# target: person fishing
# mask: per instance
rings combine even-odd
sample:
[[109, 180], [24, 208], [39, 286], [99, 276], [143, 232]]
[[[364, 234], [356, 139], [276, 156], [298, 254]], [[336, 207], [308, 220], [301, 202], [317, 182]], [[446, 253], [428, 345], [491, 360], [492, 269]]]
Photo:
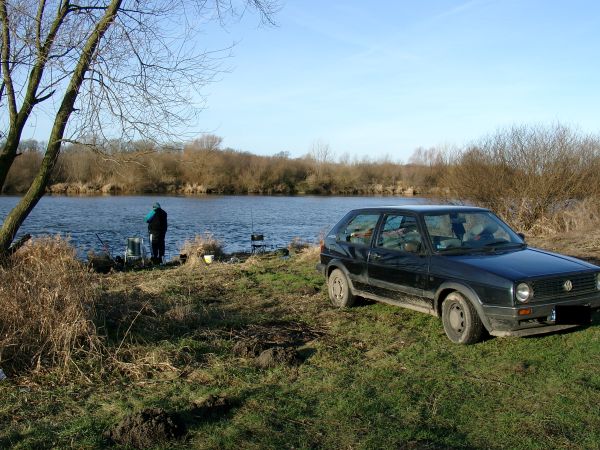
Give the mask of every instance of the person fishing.
[[165, 253], [165, 239], [167, 228], [167, 213], [163, 210], [158, 202], [155, 202], [152, 207], [152, 210], [146, 215], [145, 220], [148, 225], [148, 231], [150, 239], [152, 254], [152, 263], [161, 263]]

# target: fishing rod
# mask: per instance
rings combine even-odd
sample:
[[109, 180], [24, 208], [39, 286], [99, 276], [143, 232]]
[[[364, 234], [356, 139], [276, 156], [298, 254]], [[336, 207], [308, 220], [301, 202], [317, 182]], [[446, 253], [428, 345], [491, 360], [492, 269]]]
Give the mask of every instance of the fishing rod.
[[103, 249], [108, 255], [110, 259], [114, 261], [114, 259], [111, 254], [109, 246], [105, 243], [103, 241], [96, 232], [95, 235], [102, 245]]

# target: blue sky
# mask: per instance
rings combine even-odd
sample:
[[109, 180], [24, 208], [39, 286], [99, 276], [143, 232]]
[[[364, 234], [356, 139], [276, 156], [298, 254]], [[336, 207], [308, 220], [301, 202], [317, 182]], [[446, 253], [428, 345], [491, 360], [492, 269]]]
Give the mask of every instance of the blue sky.
[[315, 142], [327, 143], [336, 156], [381, 158], [387, 156], [396, 161], [406, 161], [416, 147], [460, 146], [507, 125], [561, 122], [583, 132], [600, 132], [600, 3], [594, 1], [524, 0], [421, 1], [283, 0], [276, 27], [260, 27], [256, 17], [250, 14], [223, 30], [212, 28], [198, 38], [199, 45], [214, 49], [237, 43], [227, 64], [232, 70], [204, 89], [208, 100], [195, 128], [224, 137], [224, 146], [266, 155], [287, 151], [294, 157], [306, 154]]
[[316, 140], [327, 143], [336, 155], [378, 158], [386, 155], [395, 160], [407, 160], [416, 147], [462, 145], [505, 126], [560, 122], [584, 132], [600, 132], [600, 3], [592, 1], [514, 1], [510, 0], [438, 1], [343, 1], [287, 0], [276, 18], [278, 26], [274, 28], [257, 27], [255, 18], [247, 17], [218, 38], [238, 41], [231, 64], [233, 71], [208, 88], [207, 110], [200, 115], [200, 127], [224, 137], [224, 145], [260, 154], [272, 154], [282, 150], [298, 156], [308, 152]]

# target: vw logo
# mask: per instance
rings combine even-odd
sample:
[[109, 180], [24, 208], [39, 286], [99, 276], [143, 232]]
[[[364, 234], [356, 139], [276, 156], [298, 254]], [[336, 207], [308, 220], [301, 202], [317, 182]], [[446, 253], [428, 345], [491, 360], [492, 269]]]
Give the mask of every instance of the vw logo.
[[566, 280], [563, 284], [563, 288], [566, 292], [570, 292], [572, 290], [573, 286], [572, 281], [570, 280]]

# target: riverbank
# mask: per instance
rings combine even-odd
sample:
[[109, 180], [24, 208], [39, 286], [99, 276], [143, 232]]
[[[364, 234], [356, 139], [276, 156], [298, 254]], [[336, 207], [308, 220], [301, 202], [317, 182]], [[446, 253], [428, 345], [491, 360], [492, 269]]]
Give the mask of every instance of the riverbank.
[[[236, 190], [195, 183], [185, 183], [171, 184], [161, 183], [145, 187], [141, 189], [118, 183], [108, 183], [104, 184], [74, 182], [70, 183], [58, 183], [49, 185], [46, 190], [47, 194], [62, 195], [137, 195], [141, 194], [176, 195], [314, 195], [334, 196], [339, 195], [362, 196], [368, 195], [379, 196], [390, 196], [411, 197], [419, 195], [439, 195], [444, 190], [439, 188], [430, 188], [410, 186], [399, 183], [394, 185], [373, 184], [360, 188], [350, 188], [330, 190], [319, 189], [315, 190], [293, 190], [284, 185], [272, 187], [267, 189], [248, 189]], [[17, 195], [20, 192], [12, 192]]]
[[[600, 317], [595, 316], [593, 326], [570, 332], [523, 339], [490, 339], [468, 348], [449, 343], [437, 318], [383, 304], [365, 303], [345, 311], [330, 307], [322, 277], [314, 269], [319, 253], [315, 247], [284, 258], [274, 255], [251, 257], [244, 261], [187, 264], [177, 268], [111, 274], [94, 278], [97, 333], [102, 338], [102, 359], [80, 354], [63, 377], [43, 365], [29, 374], [9, 374], [9, 378], [0, 382], [0, 419], [7, 426], [0, 428], [0, 447], [105, 448], [112, 440], [135, 436], [144, 447], [175, 448], [466, 448], [556, 448], [595, 449], [600, 441], [600, 361]], [[600, 256], [600, 233], [584, 238], [575, 235], [559, 240], [530, 239], [530, 243], [554, 250], [570, 249], [592, 261]], [[122, 421], [142, 411], [159, 425], [165, 417], [181, 420], [180, 437], [161, 444], [156, 428], [142, 428], [150, 441], [140, 441], [130, 424], [143, 422], [142, 416]]]

